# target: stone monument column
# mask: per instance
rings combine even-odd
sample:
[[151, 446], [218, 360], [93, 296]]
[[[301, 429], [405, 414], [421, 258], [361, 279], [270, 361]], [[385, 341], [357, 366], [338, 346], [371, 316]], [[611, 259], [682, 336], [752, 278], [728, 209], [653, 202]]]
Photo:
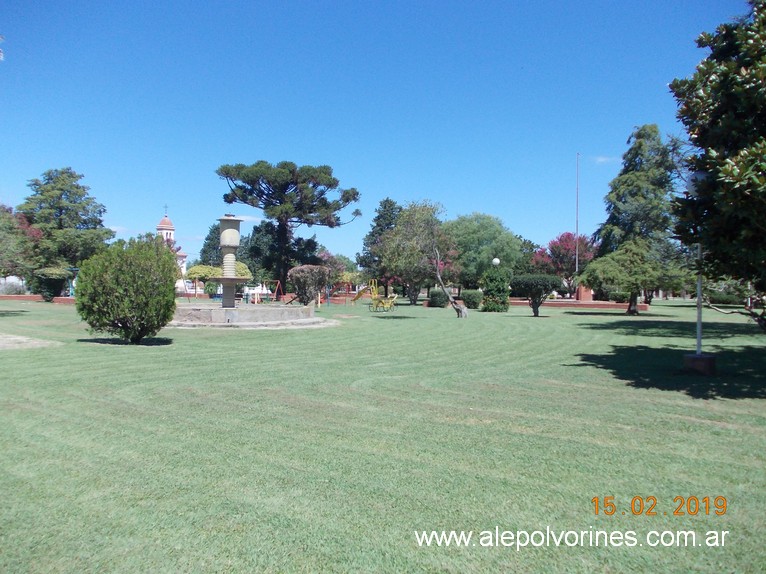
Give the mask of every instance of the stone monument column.
[[240, 242], [240, 224], [242, 220], [230, 214], [226, 214], [224, 217], [219, 219], [220, 227], [220, 245], [223, 258], [223, 277], [220, 277], [223, 289], [222, 308], [235, 308], [235, 299], [236, 285], [238, 281], [236, 277], [236, 252]]

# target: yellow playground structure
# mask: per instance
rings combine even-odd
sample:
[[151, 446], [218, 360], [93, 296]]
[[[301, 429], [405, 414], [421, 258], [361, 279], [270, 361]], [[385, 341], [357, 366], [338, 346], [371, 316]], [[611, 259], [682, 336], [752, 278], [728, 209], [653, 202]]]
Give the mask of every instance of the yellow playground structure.
[[367, 286], [359, 291], [356, 296], [352, 299], [352, 303], [361, 298], [366, 292], [370, 293], [371, 298], [369, 306], [369, 310], [375, 312], [379, 311], [386, 312], [394, 310], [396, 306], [397, 295], [393, 294], [386, 297], [380, 295], [377, 280], [372, 278]]

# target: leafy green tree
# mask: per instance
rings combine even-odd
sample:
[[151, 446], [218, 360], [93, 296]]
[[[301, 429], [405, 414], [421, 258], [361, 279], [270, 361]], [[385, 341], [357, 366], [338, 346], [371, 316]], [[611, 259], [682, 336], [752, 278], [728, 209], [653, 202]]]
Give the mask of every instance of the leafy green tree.
[[105, 247], [105, 242], [114, 236], [114, 232], [103, 225], [104, 206], [89, 195], [89, 188], [78, 183], [84, 177], [68, 168], [48, 170], [38, 179], [31, 180], [28, 185], [33, 192], [17, 209], [40, 234], [40, 240], [34, 244], [34, 255], [38, 270], [31, 275], [29, 283], [33, 291], [38, 292], [43, 288], [44, 278], [59, 277], [61, 287], [69, 274], [68, 268], [77, 267], [80, 263]]
[[32, 255], [34, 235], [30, 236], [27, 232], [29, 228], [22, 214], [13, 214], [13, 209], [4, 205], [0, 204], [0, 276], [7, 277], [11, 275], [22, 276], [28, 276], [34, 266]]
[[120, 240], [82, 263], [78, 277], [76, 296], [76, 307], [79, 314], [90, 326], [93, 331], [113, 334], [133, 344], [138, 343], [145, 337], [154, 335], [172, 320], [175, 308], [175, 284], [178, 272], [175, 255], [161, 238], [149, 234], [127, 241]]
[[407, 296], [411, 304], [416, 304], [421, 289], [425, 286], [433, 285], [434, 281], [443, 282], [443, 275], [451, 272], [452, 263], [450, 258], [455, 249], [448, 237], [443, 231], [439, 215], [442, 209], [439, 205], [426, 201], [411, 203], [401, 211], [393, 228], [385, 232], [372, 250], [373, 254], [379, 258], [381, 266], [398, 277], [406, 287]]
[[520, 274], [529, 274], [537, 272], [537, 270], [533, 263], [535, 255], [541, 247], [533, 242], [518, 235], [516, 235], [517, 239], [521, 242], [521, 259], [514, 264], [513, 271]]
[[463, 288], [476, 289], [483, 274], [492, 267], [492, 260], [496, 258], [500, 259], [500, 266], [510, 272], [518, 270], [524, 259], [521, 239], [506, 229], [498, 217], [480, 213], [473, 213], [444, 223], [445, 231], [455, 243], [457, 252], [456, 263], [460, 270], [458, 280]]
[[528, 299], [529, 305], [532, 309], [534, 317], [539, 317], [539, 309], [552, 293], [562, 287], [562, 279], [556, 275], [534, 274], [526, 274], [513, 277], [510, 283], [511, 294], [515, 296], [524, 297]]
[[220, 223], [211, 225], [201, 248], [199, 260], [200, 264], [215, 267], [221, 267], [223, 258], [220, 246]]
[[324, 248], [320, 248], [319, 257], [322, 261], [322, 265], [328, 268], [330, 275], [327, 283], [333, 285], [342, 281], [345, 274], [352, 273], [357, 270], [356, 264], [349, 258], [343, 255], [334, 255]]
[[[308, 226], [318, 225], [333, 228], [343, 224], [339, 212], [359, 199], [359, 193], [355, 188], [341, 189], [329, 166], [298, 166], [291, 162], [281, 162], [275, 165], [262, 160], [249, 166], [243, 164], [223, 165], [215, 172], [229, 185], [229, 191], [223, 196], [226, 203], [241, 203], [263, 210], [265, 217], [276, 222], [277, 260], [275, 266], [275, 272], [282, 285], [286, 284], [288, 271], [291, 266], [291, 244], [295, 228], [304, 224]], [[338, 199], [330, 199], [329, 194], [338, 193]], [[351, 216], [356, 217], [361, 213], [356, 209]]]
[[84, 177], [69, 168], [45, 171], [41, 179], [32, 179], [28, 185], [33, 192], [16, 210], [23, 214], [32, 226], [40, 231], [39, 253], [45, 266], [57, 263], [76, 265], [104, 247], [104, 243], [114, 236], [114, 232], [103, 225], [103, 216], [106, 211], [105, 207], [88, 194], [89, 188], [78, 183]]
[[[238, 259], [245, 262], [259, 281], [279, 278], [278, 267], [282, 258], [286, 257], [290, 267], [301, 265], [317, 265], [323, 263], [318, 253], [319, 246], [314, 235], [310, 238], [292, 237], [286, 252], [282, 253], [278, 242], [278, 228], [273, 222], [264, 221], [253, 227], [251, 234], [243, 237], [237, 255]], [[286, 289], [286, 285], [282, 284], [282, 289]]]
[[331, 271], [326, 266], [320, 265], [303, 265], [292, 268], [288, 273], [288, 277], [295, 289], [296, 295], [301, 304], [308, 305], [315, 301], [318, 295], [328, 283], [330, 279]]
[[388, 285], [393, 278], [381, 263], [380, 259], [375, 253], [378, 245], [383, 234], [395, 227], [398, 218], [403, 208], [393, 200], [387, 197], [381, 201], [377, 209], [371, 225], [371, 229], [365, 236], [363, 240], [363, 250], [355, 256], [357, 264], [368, 279], [377, 279], [384, 287], [386, 296], [388, 296]]
[[689, 291], [694, 289], [696, 278], [694, 271], [695, 262], [693, 254], [687, 248], [676, 241], [668, 239], [664, 241], [655, 242], [650, 245], [647, 256], [653, 267], [655, 283], [644, 291], [644, 303], [651, 303], [654, 291], [661, 290], [668, 292]]
[[186, 277], [190, 280], [206, 282], [215, 277], [222, 277], [222, 271], [221, 267], [216, 267], [209, 265], [197, 264], [187, 269]]
[[610, 191], [605, 198], [607, 218], [596, 232], [594, 238], [600, 242], [598, 255], [604, 255], [615, 251], [624, 243], [636, 238], [642, 238], [649, 241], [662, 240], [669, 236], [672, 227], [671, 198], [674, 188], [674, 176], [676, 169], [669, 147], [662, 142], [658, 127], [652, 123], [637, 128], [628, 139], [629, 148], [623, 156], [623, 166], [617, 177], [610, 182]]
[[583, 283], [595, 289], [602, 289], [606, 291], [623, 291], [629, 293], [627, 315], [638, 315], [638, 298], [643, 290], [653, 287], [657, 282], [657, 269], [649, 254], [650, 252], [648, 241], [644, 239], [632, 239], [621, 244], [617, 250], [604, 256], [594, 259], [585, 270], [582, 275]]
[[676, 199], [675, 210], [678, 217], [676, 232], [687, 245], [701, 243], [703, 247], [705, 272], [711, 277], [729, 276], [751, 282], [762, 292], [766, 291], [766, 154], [766, 1], [751, 0], [752, 11], [748, 16], [737, 21], [720, 25], [714, 33], [702, 33], [697, 40], [697, 46], [711, 50], [690, 78], [673, 80], [670, 87], [678, 103], [678, 115], [696, 149], [689, 162], [690, 170], [696, 173], [696, 184], [683, 196]]

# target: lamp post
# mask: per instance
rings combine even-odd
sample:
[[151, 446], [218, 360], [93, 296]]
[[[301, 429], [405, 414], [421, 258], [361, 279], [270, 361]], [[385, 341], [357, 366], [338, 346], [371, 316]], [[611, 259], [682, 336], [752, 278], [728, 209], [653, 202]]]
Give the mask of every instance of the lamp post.
[[[700, 240], [697, 245], [697, 260], [698, 267], [697, 274], [696, 297], [696, 352], [693, 354], [686, 354], [684, 357], [684, 368], [706, 375], [712, 375], [716, 373], [715, 357], [710, 354], [702, 354], [702, 269], [703, 257], [702, 244]], [[698, 184], [706, 179], [707, 174], [703, 172], [696, 172], [691, 176], [688, 186], [688, 193], [691, 195], [696, 195], [696, 188]]]

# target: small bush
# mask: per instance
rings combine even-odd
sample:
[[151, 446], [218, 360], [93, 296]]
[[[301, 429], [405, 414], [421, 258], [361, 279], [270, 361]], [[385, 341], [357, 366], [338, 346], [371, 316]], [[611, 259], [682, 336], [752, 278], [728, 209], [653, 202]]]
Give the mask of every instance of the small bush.
[[328, 283], [331, 273], [330, 269], [326, 266], [310, 265], [302, 265], [290, 269], [288, 273], [288, 277], [301, 304], [308, 305], [315, 300], [317, 296]]
[[78, 313], [90, 326], [93, 331], [110, 333], [135, 344], [145, 337], [154, 335], [173, 318], [175, 307], [175, 283], [178, 273], [175, 255], [162, 239], [151, 235], [127, 241], [117, 241], [104, 251], [88, 259], [81, 265], [76, 288], [76, 305]]
[[461, 295], [462, 299], [465, 305], [469, 309], [477, 309], [480, 307], [484, 294], [479, 290], [462, 290]]
[[626, 292], [614, 291], [609, 293], [608, 300], [613, 301], [616, 303], [627, 303], [630, 297], [630, 294]]
[[719, 292], [708, 292], [706, 298], [708, 302], [714, 305], [743, 305], [745, 298], [740, 295], [735, 293]]
[[429, 307], [435, 307], [442, 308], [446, 307], [449, 303], [449, 298], [441, 289], [435, 288], [431, 290], [429, 300]]

